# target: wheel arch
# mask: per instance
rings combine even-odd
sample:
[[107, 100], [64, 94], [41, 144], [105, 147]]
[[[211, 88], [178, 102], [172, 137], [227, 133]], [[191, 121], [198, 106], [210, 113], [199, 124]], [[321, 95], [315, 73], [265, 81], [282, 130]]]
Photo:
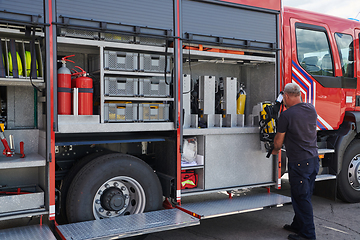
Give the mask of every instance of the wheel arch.
[[[347, 148], [350, 144], [358, 135], [358, 129], [359, 131], [360, 129], [360, 121], [358, 126], [359, 127], [357, 127], [355, 122], [351, 122], [345, 121], [340, 127], [337, 134], [337, 138], [335, 146], [336, 167], [336, 171], [337, 175], [340, 173], [342, 166], [343, 159]], [[360, 113], [359, 116], [360, 118]]]

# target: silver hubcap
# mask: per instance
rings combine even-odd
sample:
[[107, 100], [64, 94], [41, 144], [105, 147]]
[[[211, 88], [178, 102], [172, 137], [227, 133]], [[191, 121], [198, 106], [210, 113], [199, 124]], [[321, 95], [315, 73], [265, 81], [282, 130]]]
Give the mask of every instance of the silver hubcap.
[[146, 198], [145, 193], [141, 185], [134, 179], [129, 177], [123, 176], [119, 176], [109, 180], [102, 184], [100, 188], [98, 189], [93, 201], [93, 212], [95, 219], [100, 219], [112, 217], [116, 217], [122, 215], [127, 215], [140, 213], [144, 211], [146, 202]]
[[360, 154], [359, 154], [355, 156], [351, 161], [348, 168], [348, 180], [351, 187], [355, 190], [360, 191]]

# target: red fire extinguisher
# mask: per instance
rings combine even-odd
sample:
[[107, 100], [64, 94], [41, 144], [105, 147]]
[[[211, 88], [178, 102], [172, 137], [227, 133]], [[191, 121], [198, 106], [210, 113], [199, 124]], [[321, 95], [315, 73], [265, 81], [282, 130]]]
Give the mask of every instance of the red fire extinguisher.
[[78, 91], [78, 115], [92, 115], [93, 113], [93, 81], [91, 78], [87, 77], [87, 73], [81, 68], [77, 66], [76, 67], [82, 71], [80, 72], [73, 73], [72, 87]]
[[61, 59], [62, 65], [62, 67], [58, 69], [57, 81], [58, 99], [58, 114], [61, 115], [71, 115], [71, 74], [70, 70], [66, 67], [66, 61], [68, 61], [74, 63], [74, 61], [67, 59], [67, 58], [75, 56], [76, 55], [72, 55], [64, 57]]

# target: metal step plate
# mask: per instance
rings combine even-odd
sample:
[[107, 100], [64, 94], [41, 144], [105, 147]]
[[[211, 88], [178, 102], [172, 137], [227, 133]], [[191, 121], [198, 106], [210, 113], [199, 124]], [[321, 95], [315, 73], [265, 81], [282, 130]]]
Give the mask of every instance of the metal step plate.
[[62, 225], [56, 226], [65, 239], [74, 240], [97, 239], [115, 239], [122, 238], [168, 230], [191, 226], [200, 224], [199, 219], [193, 217], [177, 209], [171, 209], [167, 210], [163, 210], [138, 214], [98, 220]]
[[318, 155], [326, 154], [327, 153], [333, 153], [336, 151], [333, 149], [318, 149]]
[[291, 202], [291, 198], [286, 196], [281, 195], [272, 193], [263, 193], [259, 194], [246, 196], [235, 197], [231, 199], [225, 199], [194, 203], [182, 204], [181, 208], [197, 214], [203, 219], [229, 215], [234, 214], [247, 212], [259, 210], [269, 207], [277, 206], [278, 207]]
[[320, 174], [322, 175], [317, 175], [316, 178], [315, 182], [316, 181], [320, 181], [327, 180], [336, 179], [336, 175], [328, 174]]
[[[335, 179], [337, 178], [336, 175], [330, 174], [318, 174], [316, 177], [315, 181], [321, 181]], [[282, 177], [281, 179], [285, 180], [289, 180], [289, 178], [288, 173], [285, 173]]]
[[0, 230], [0, 239], [3, 240], [28, 240], [32, 239], [41, 240], [56, 240], [55, 236], [53, 234], [47, 225], [30, 225], [32, 226], [27, 226], [8, 229]]

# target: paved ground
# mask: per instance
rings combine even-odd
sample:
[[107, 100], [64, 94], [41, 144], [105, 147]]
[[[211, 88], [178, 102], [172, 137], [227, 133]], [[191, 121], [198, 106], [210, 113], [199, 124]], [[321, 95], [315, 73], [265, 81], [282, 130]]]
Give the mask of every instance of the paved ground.
[[[145, 240], [189, 240], [193, 239], [200, 240], [227, 240], [250, 239], [262, 240], [263, 239], [275, 239], [273, 240], [287, 239], [289, 232], [282, 229], [283, 224], [291, 223], [293, 215], [292, 205], [286, 205], [279, 208], [273, 208], [223, 217], [201, 220], [200, 225], [177, 230], [151, 234]], [[352, 204], [345, 203], [339, 200], [335, 201], [330, 200], [317, 196], [313, 196], [313, 203], [316, 229], [317, 239], [325, 240], [341, 240], [360, 239], [360, 203]], [[279, 192], [285, 195], [289, 195], [289, 190], [284, 183], [284, 189]]]
[[[260, 211], [251, 212], [203, 220], [200, 221], [200, 225], [181, 229], [151, 234], [147, 236], [145, 240], [240, 240], [278, 240], [287, 239], [289, 232], [282, 229], [283, 225], [291, 222], [293, 215], [293, 210], [291, 204], [282, 207], [265, 209]], [[313, 202], [317, 239], [326, 240], [360, 240], [360, 203], [352, 204], [345, 203], [339, 200], [335, 201], [316, 196], [313, 196]], [[277, 193], [289, 196], [289, 188], [288, 184], [283, 182], [283, 189], [279, 191], [272, 191]], [[32, 220], [24, 219], [23, 224], [37, 224], [40, 219], [36, 218]], [[9, 221], [3, 221], [5, 225], [0, 227], [10, 227], [19, 225]], [[243, 191], [240, 195], [248, 194]], [[205, 194], [202, 198], [208, 198]]]

